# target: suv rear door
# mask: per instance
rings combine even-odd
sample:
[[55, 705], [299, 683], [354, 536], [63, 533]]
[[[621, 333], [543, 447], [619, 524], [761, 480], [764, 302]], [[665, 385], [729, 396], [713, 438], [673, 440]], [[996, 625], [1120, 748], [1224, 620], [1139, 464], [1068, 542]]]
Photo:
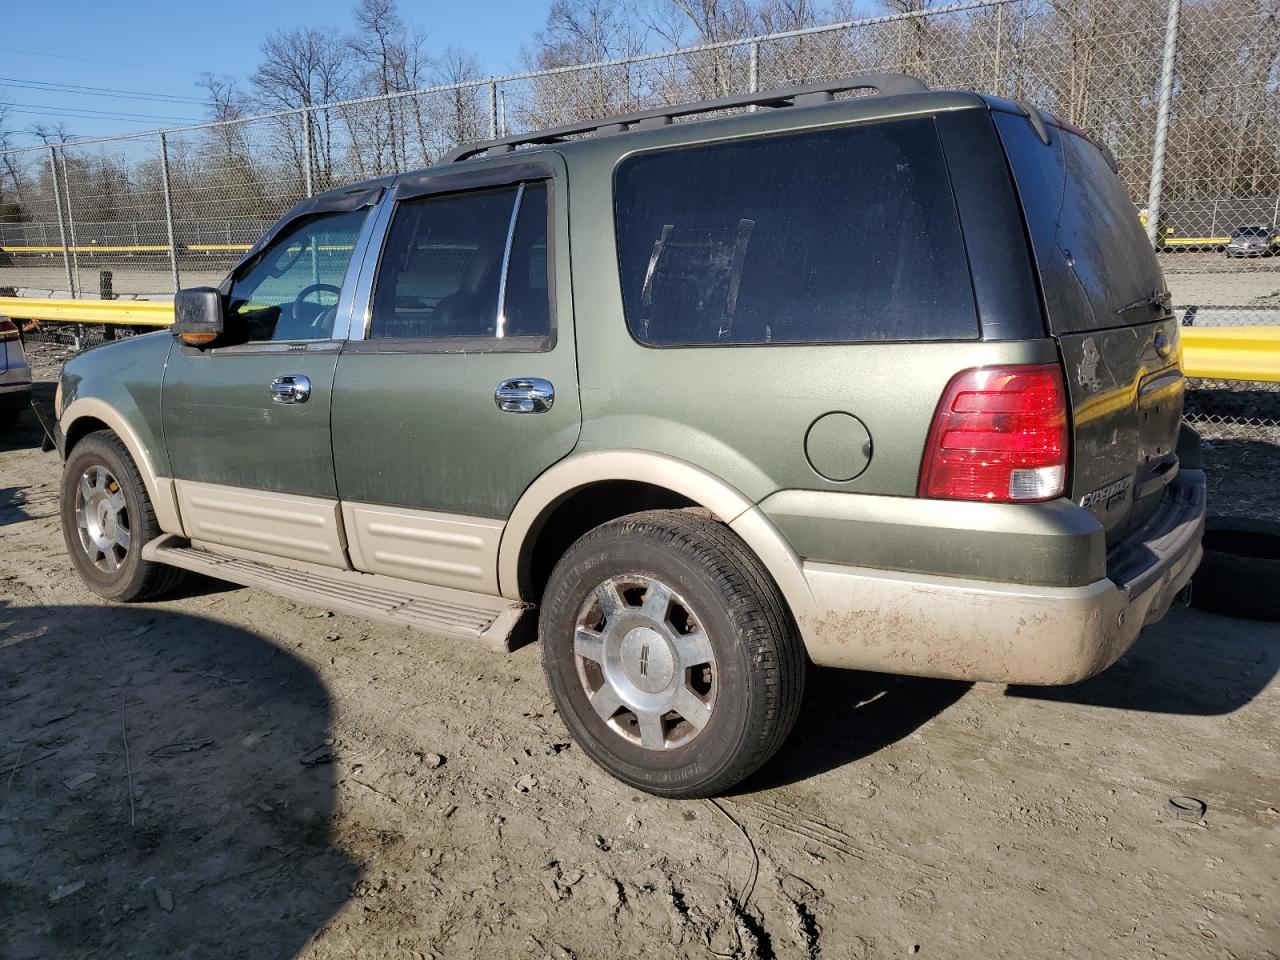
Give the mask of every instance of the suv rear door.
[[1081, 134], [1048, 123], [1049, 144], [1045, 144], [1026, 116], [995, 110], [994, 115], [1018, 189], [1039, 272], [1049, 328], [1060, 347], [1072, 410], [1073, 454], [1071, 496], [1103, 523], [1110, 546], [1151, 516], [1165, 485], [1178, 473], [1176, 449], [1182, 414], [1184, 381], [1181, 369], [1178, 327], [1160, 269], [1128, 194], [1102, 149]]
[[361, 571], [495, 594], [497, 545], [504, 522], [523, 491], [541, 472], [573, 450], [581, 426], [569, 269], [565, 168], [560, 155], [544, 150], [527, 159], [484, 162], [467, 170], [438, 169], [406, 176], [398, 182], [380, 257], [370, 253], [359, 286], [369, 302], [357, 305], [351, 338], [337, 362], [332, 417], [334, 463], [352, 564]]

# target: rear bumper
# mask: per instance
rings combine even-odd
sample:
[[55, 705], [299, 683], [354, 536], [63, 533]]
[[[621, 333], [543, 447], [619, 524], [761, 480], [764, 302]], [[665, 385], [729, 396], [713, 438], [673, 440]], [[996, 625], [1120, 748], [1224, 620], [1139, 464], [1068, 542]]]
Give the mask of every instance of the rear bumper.
[[1084, 679], [1108, 667], [1131, 646], [1144, 626], [1163, 618], [1200, 563], [1205, 509], [1204, 474], [1186, 469], [1166, 490], [1167, 501], [1149, 526], [1145, 540], [1131, 544], [1109, 569], [1111, 576], [1077, 587], [1024, 586], [950, 577], [882, 571], [837, 564], [805, 562], [803, 570], [814, 601], [798, 623], [811, 658], [820, 665], [913, 675], [1026, 684], [1064, 684]]

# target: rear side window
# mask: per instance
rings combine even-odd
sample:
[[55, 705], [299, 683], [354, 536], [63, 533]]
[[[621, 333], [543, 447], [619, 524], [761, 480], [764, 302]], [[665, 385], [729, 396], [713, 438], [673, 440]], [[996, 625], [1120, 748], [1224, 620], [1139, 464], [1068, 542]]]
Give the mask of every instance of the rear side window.
[[620, 274], [627, 324], [637, 341], [656, 346], [686, 345], [974, 339], [978, 326], [960, 228], [939, 138], [932, 119], [913, 119], [642, 154], [622, 161], [615, 175], [615, 213]]

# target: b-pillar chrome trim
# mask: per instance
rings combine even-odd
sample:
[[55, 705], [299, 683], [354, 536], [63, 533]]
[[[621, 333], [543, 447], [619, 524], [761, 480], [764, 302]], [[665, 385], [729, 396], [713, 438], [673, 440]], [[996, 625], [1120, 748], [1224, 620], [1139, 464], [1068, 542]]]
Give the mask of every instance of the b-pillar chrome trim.
[[393, 186], [385, 190], [366, 221], [356, 244], [339, 305], [339, 322], [344, 316], [342, 307], [346, 306], [346, 339], [355, 341], [367, 339], [371, 316], [372, 288], [381, 253], [395, 204]]

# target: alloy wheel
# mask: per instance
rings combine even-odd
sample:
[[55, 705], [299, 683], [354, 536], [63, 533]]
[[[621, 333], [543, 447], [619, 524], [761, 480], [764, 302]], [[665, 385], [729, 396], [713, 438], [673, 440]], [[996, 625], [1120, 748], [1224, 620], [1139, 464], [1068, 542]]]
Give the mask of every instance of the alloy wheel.
[[709, 638], [691, 606], [669, 585], [653, 577], [637, 574], [612, 577], [596, 586], [583, 603], [576, 621], [574, 644], [579, 679], [594, 711], [616, 734], [647, 750], [666, 750], [689, 743], [707, 725], [715, 705], [717, 673], [714, 652]]

